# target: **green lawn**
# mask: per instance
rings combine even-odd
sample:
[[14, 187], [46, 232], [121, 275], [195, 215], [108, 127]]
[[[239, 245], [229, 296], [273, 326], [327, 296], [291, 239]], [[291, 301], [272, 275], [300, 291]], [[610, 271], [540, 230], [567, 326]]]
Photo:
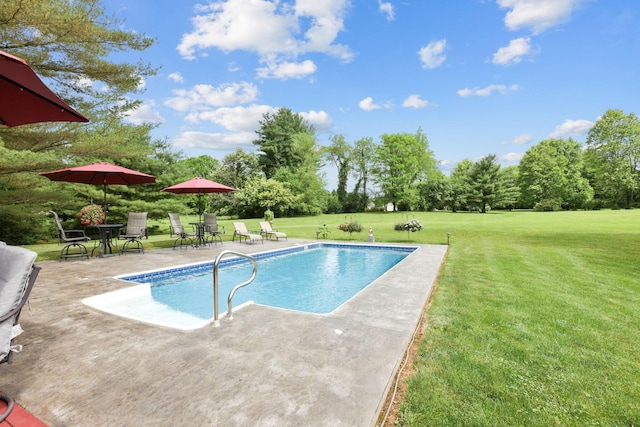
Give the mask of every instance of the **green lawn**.
[[[640, 210], [539, 213], [532, 212], [453, 213], [384, 213], [293, 218], [275, 218], [274, 227], [294, 237], [315, 239], [315, 230], [325, 222], [331, 230], [330, 239], [349, 241], [350, 236], [336, 228], [341, 221], [356, 220], [363, 224], [365, 231], [351, 235], [352, 241], [367, 241], [367, 227], [373, 227], [376, 242], [405, 242], [446, 244], [450, 233], [450, 249], [426, 318], [427, 326], [406, 398], [401, 407], [401, 425], [412, 426], [640, 426]], [[167, 223], [156, 223], [165, 234], [153, 236], [144, 245], [149, 249], [172, 246]], [[409, 218], [419, 219], [426, 228], [411, 235], [393, 230], [393, 225]], [[60, 249], [56, 244], [29, 246], [40, 253], [39, 259], [55, 259]], [[226, 240], [234, 233], [230, 220], [221, 220], [227, 229]], [[248, 229], [257, 229], [259, 219], [245, 219]]]

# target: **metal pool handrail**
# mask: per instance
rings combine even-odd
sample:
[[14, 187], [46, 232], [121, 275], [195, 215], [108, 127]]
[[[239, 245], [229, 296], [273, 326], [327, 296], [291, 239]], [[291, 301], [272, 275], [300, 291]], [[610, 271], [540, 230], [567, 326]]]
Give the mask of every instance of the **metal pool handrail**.
[[257, 271], [257, 263], [255, 258], [249, 255], [230, 250], [224, 250], [215, 259], [213, 267], [213, 302], [214, 316], [213, 327], [220, 327], [218, 308], [218, 291], [219, 287], [218, 282], [218, 275], [219, 263], [224, 256], [232, 254], [246, 258], [252, 261], [253, 265], [253, 269], [251, 277], [246, 281], [234, 287], [229, 294], [227, 308], [227, 320], [232, 320], [232, 298], [237, 290], [251, 283], [255, 279]]

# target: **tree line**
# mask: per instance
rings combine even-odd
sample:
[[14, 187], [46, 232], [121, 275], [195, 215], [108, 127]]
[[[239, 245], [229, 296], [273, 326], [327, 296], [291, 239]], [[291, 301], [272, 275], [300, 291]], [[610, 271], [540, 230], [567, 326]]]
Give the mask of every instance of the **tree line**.
[[[79, 0], [72, 3], [43, 0], [0, 0], [0, 48], [25, 59], [62, 98], [91, 119], [90, 124], [66, 123], [47, 123], [0, 129], [0, 239], [15, 244], [31, 243], [55, 234], [47, 210], [56, 210], [73, 226], [81, 207], [102, 199], [102, 188], [87, 185], [51, 182], [40, 176], [39, 172], [99, 161], [107, 161], [157, 176], [157, 183], [137, 186], [110, 186], [108, 193], [109, 219], [124, 222], [128, 211], [145, 211], [152, 218], [165, 218], [168, 212], [191, 213], [204, 210], [238, 217], [262, 217], [267, 209], [279, 216], [314, 215], [325, 213], [360, 212], [371, 209], [424, 210], [446, 209], [454, 211], [525, 208], [543, 210], [635, 207], [639, 181], [640, 130], [636, 115], [608, 109], [589, 132], [585, 146], [571, 139], [549, 139], [529, 148], [518, 166], [502, 168], [494, 154], [478, 160], [462, 159], [448, 176], [441, 172], [426, 135], [421, 128], [412, 133], [382, 134], [377, 141], [368, 136], [348, 143], [343, 135], [332, 135], [329, 145], [319, 146], [315, 130], [303, 117], [284, 107], [263, 116], [254, 141], [255, 153], [239, 149], [219, 160], [209, 156], [190, 158], [173, 148], [168, 138], [152, 138], [153, 125], [127, 123], [126, 116], [141, 103], [135, 98], [144, 79], [154, 75], [159, 68], [143, 62], [115, 62], [113, 54], [143, 52], [156, 41], [150, 36], [121, 30], [123, 23], [105, 15], [99, 0]], [[199, 175], [238, 189], [235, 193], [199, 197], [164, 193], [160, 189]], [[328, 191], [322, 169], [329, 164], [337, 169], [337, 188]]]

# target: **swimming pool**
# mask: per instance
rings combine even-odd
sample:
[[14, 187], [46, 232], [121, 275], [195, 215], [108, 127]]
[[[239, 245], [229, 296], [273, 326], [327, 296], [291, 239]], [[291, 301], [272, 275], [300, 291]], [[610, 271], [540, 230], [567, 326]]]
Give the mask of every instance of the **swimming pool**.
[[[233, 299], [234, 310], [248, 302], [292, 310], [321, 314], [330, 313], [358, 293], [416, 249], [412, 246], [370, 245], [356, 245], [317, 243], [309, 245], [302, 245], [281, 250], [252, 254], [258, 261], [258, 272], [253, 283], [237, 292]], [[213, 262], [208, 262], [115, 277], [138, 285], [85, 299], [83, 303], [106, 312], [141, 321], [179, 329], [196, 329], [211, 322], [213, 309], [212, 272]], [[251, 265], [242, 258], [224, 258], [220, 263], [219, 278], [220, 287], [219, 296], [221, 313], [225, 313], [227, 297], [231, 288], [247, 279], [251, 274]]]

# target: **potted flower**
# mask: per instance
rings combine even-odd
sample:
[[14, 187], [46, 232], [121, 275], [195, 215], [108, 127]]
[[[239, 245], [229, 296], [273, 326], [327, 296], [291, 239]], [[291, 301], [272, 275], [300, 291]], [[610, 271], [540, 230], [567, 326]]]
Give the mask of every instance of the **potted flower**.
[[82, 208], [78, 216], [82, 225], [88, 225], [103, 224], [105, 216], [102, 207], [93, 203]]
[[350, 240], [353, 232], [362, 232], [363, 228], [361, 224], [357, 222], [344, 222], [338, 226], [338, 229], [345, 232], [348, 232], [350, 237], [349, 236]]
[[410, 240], [409, 238], [410, 232], [416, 232], [422, 230], [423, 226], [422, 225], [419, 221], [415, 219], [411, 219], [402, 223], [397, 223], [394, 228], [397, 231], [407, 231], [408, 235], [408, 239]]

